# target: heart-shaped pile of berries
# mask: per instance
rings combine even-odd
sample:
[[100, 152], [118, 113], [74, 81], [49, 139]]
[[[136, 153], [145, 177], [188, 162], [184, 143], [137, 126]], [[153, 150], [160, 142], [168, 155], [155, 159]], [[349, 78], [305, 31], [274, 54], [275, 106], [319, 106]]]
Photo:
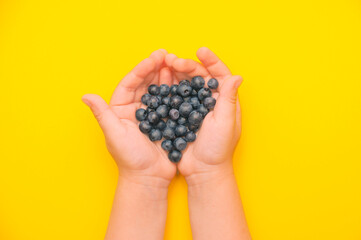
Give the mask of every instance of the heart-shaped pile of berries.
[[196, 138], [196, 133], [201, 126], [203, 120], [209, 111], [213, 109], [216, 103], [216, 99], [212, 97], [212, 93], [211, 89], [218, 89], [218, 80], [212, 77], [207, 83], [208, 89], [205, 85], [205, 80], [200, 76], [194, 76], [191, 81], [185, 80], [180, 81], [178, 85], [176, 84], [169, 86], [165, 84], [157, 85], [153, 84], [148, 87], [148, 92], [141, 97], [141, 102], [148, 107], [137, 109], [135, 115], [137, 120], [140, 121], [139, 127], [140, 131], [148, 135], [151, 141], [158, 141], [165, 137], [161, 145], [164, 150], [168, 151], [168, 158], [175, 163], [179, 162], [182, 156], [182, 152], [187, 146], [187, 142], [193, 142]]

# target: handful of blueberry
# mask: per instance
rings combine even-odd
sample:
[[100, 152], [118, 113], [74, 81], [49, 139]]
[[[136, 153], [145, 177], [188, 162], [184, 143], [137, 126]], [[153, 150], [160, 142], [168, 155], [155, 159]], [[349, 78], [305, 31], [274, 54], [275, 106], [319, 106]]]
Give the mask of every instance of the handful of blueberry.
[[196, 138], [196, 133], [201, 126], [203, 120], [209, 111], [213, 109], [216, 103], [216, 99], [212, 97], [212, 93], [211, 89], [217, 89], [219, 83], [215, 78], [211, 78], [207, 83], [208, 87], [205, 87], [205, 80], [200, 76], [194, 76], [191, 81], [185, 80], [180, 81], [178, 85], [176, 84], [169, 86], [165, 84], [158, 86], [153, 84], [148, 87], [148, 92], [141, 97], [141, 102], [148, 107], [137, 109], [135, 115], [137, 120], [140, 121], [139, 127], [140, 131], [148, 135], [151, 141], [158, 141], [165, 137], [161, 145], [164, 150], [168, 151], [168, 158], [175, 163], [179, 162], [182, 156], [182, 152], [186, 147], [188, 142], [193, 142]]

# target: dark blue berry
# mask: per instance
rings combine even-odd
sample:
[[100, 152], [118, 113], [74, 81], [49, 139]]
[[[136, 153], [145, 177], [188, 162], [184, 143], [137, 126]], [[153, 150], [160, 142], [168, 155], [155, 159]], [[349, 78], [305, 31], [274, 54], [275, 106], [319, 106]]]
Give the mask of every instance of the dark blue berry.
[[147, 115], [147, 111], [145, 109], [141, 108], [139, 109], [137, 109], [135, 114], [136, 118], [138, 121], [142, 121], [146, 119]]
[[196, 89], [195, 91], [194, 87], [191, 94], [192, 97], [198, 97], [198, 93]]
[[183, 102], [183, 98], [181, 96], [177, 95], [173, 96], [172, 96], [170, 100], [170, 106], [173, 108], [178, 109], [182, 102]]
[[155, 110], [149, 107], [147, 107], [146, 110], [147, 114], [151, 113], [149, 112], [154, 112]]
[[185, 135], [187, 132], [187, 127], [183, 125], [178, 125], [175, 129], [175, 135], [178, 137], [186, 136]]
[[170, 161], [174, 163], [178, 163], [181, 160], [182, 154], [181, 152], [176, 150], [173, 150], [169, 152], [168, 157]]
[[213, 109], [216, 103], [216, 99], [212, 97], [208, 97], [204, 99], [203, 104], [207, 109]]
[[170, 97], [167, 96], [162, 98], [162, 103], [165, 105], [170, 106]]
[[187, 146], [187, 143], [183, 138], [179, 137], [177, 138], [173, 141], [173, 145], [175, 148], [176, 149], [180, 151], [184, 150]]
[[175, 120], [177, 120], [179, 118], [180, 114], [178, 110], [176, 109], [172, 109], [169, 111], [169, 115], [170, 119]]
[[183, 85], [179, 85], [177, 89], [177, 94], [183, 97], [187, 97], [191, 95], [192, 91], [192, 87], [185, 84], [181, 84]]
[[162, 120], [158, 120], [160, 121], [155, 125], [156, 128], [160, 130], [164, 130], [167, 126], [165, 122], [161, 119]]
[[139, 128], [141, 132], [146, 133], [150, 132], [152, 128], [151, 123], [150, 125], [149, 121], [145, 120], [146, 121], [141, 121], [139, 125]]
[[199, 97], [192, 97], [189, 102], [190, 102], [193, 108], [196, 109], [197, 109], [200, 104], [200, 102], [198, 98]]
[[145, 105], [147, 105], [147, 103], [151, 97], [152, 96], [148, 93], [144, 94], [141, 98], [141, 102]]
[[191, 83], [191, 87], [197, 90], [198, 90], [204, 87], [205, 81], [203, 77], [199, 76], [196, 76], [192, 78]]
[[160, 117], [164, 118], [168, 116], [169, 110], [168, 106], [164, 105], [160, 105], [156, 110], [156, 111]]
[[179, 114], [184, 117], [189, 117], [187, 116], [191, 113], [189, 112], [192, 112], [193, 108], [191, 104], [192, 103], [184, 102], [180, 105], [179, 110]]
[[188, 131], [185, 136], [185, 140], [188, 142], [192, 142], [195, 141], [196, 137], [196, 134], [192, 131]]
[[204, 118], [208, 113], [209, 112], [208, 109], [202, 104], [200, 104], [197, 109], [197, 111], [201, 113], [203, 116]]
[[158, 129], [152, 129], [149, 134], [149, 139], [152, 141], [157, 141], [162, 139], [162, 132]]
[[167, 139], [165, 140], [161, 143], [161, 147], [165, 150], [167, 151], [171, 151], [173, 149], [173, 145], [171, 140]]
[[151, 96], [147, 103], [147, 106], [154, 109], [158, 107], [159, 105], [159, 101], [158, 97], [155, 96]]
[[177, 121], [178, 124], [181, 125], [186, 125], [187, 121], [187, 118], [183, 117], [179, 117]]
[[200, 125], [194, 124], [189, 124], [188, 126], [189, 130], [195, 133], [196, 132], [199, 130]]
[[158, 86], [154, 84], [150, 85], [148, 88], [148, 92], [152, 95], [158, 95], [159, 93], [159, 86]]
[[163, 132], [163, 137], [166, 139], [173, 139], [175, 137], [175, 133], [173, 128], [167, 127], [163, 130], [162, 134]]
[[182, 84], [189, 86], [191, 86], [191, 84], [189, 80], [185, 79], [181, 81], [180, 80], [179, 85], [184, 85]]
[[189, 123], [193, 125], [198, 125], [202, 122], [203, 118], [203, 116], [200, 112], [196, 111], [192, 111], [189, 115], [188, 120]]
[[166, 123], [167, 127], [173, 128], [173, 129], [177, 126], [177, 122], [171, 119], [168, 119]]
[[155, 112], [150, 112], [147, 117], [147, 121], [148, 119], [149, 123], [154, 124], [158, 123], [158, 122], [160, 119], [159, 115]]
[[199, 90], [198, 93], [198, 97], [200, 101], [201, 99], [201, 101], [205, 99], [207, 97], [211, 97], [212, 95], [212, 93], [210, 89], [208, 88], [203, 88]]
[[189, 97], [184, 97], [183, 100], [183, 102], [189, 102], [191, 98], [191, 96], [187, 96]]
[[162, 96], [160, 95], [156, 95], [156, 96], [158, 99], [158, 104], [161, 104], [162, 102]]
[[207, 84], [210, 89], [217, 89], [219, 84], [217, 80], [218, 79], [212, 78], [208, 80]]
[[177, 94], [177, 90], [178, 86], [179, 85], [175, 84], [171, 86], [170, 89], [170, 95], [173, 96]]
[[168, 96], [168, 95], [170, 91], [170, 87], [166, 84], [161, 84], [159, 88], [159, 94], [162, 96]]

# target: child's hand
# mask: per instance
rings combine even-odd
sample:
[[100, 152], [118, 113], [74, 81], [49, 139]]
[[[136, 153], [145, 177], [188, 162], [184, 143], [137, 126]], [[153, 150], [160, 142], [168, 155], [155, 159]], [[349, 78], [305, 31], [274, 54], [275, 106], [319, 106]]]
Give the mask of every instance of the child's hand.
[[120, 175], [131, 181], [142, 184], [163, 187], [167, 186], [176, 173], [176, 166], [168, 160], [166, 152], [161, 148], [160, 141], [155, 143], [150, 141], [147, 135], [139, 131], [138, 122], [135, 117], [135, 110], [141, 107], [141, 96], [148, 91], [147, 89], [150, 84], [166, 84], [171, 85], [172, 77], [170, 70], [165, 65], [164, 60], [167, 53], [166, 50], [161, 49], [152, 53], [149, 58], [145, 59], [141, 62], [129, 73], [124, 77], [115, 90], [110, 101], [109, 106], [99, 95], [90, 94], [84, 95], [82, 99], [91, 109], [94, 115], [103, 131], [106, 141], [107, 148], [115, 160], [118, 166]]
[[211, 78], [216, 78], [219, 82], [219, 86], [216, 93], [213, 94], [217, 101], [214, 111], [210, 111], [206, 116], [199, 131], [198, 131], [196, 140], [188, 145], [178, 166], [179, 171], [186, 177], [188, 184], [194, 184], [206, 181], [210, 178], [216, 177], [225, 173], [227, 174], [232, 172], [232, 157], [241, 132], [241, 118], [240, 107], [238, 99], [237, 90], [242, 81], [241, 76], [233, 75], [224, 63], [212, 52], [207, 48], [203, 47], [197, 51], [197, 55], [202, 64], [192, 60], [178, 58], [173, 54], [167, 54], [166, 59], [166, 63], [172, 70], [174, 74], [173, 79], [174, 82], [187, 78], [187, 79], [199, 75], [203, 76], [206, 82]]

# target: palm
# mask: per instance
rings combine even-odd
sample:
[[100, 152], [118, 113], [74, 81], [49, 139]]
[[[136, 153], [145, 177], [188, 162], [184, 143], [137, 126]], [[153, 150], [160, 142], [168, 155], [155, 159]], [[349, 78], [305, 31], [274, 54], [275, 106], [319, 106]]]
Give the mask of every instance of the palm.
[[124, 78], [118, 85], [113, 94], [108, 107], [98, 118], [99, 123], [103, 130], [105, 136], [108, 149], [119, 167], [120, 171], [129, 171], [133, 173], [149, 176], [157, 176], [168, 180], [172, 179], [176, 171], [176, 166], [168, 160], [166, 153], [161, 148], [160, 142], [151, 142], [145, 134], [141, 133], [138, 126], [139, 122], [135, 119], [135, 111], [142, 106], [140, 99], [142, 95], [147, 92], [147, 87], [151, 84], [169, 83], [171, 80], [171, 73], [164, 63], [164, 58], [166, 54], [166, 50], [157, 50], [151, 54], [151, 56], [140, 63], [128, 74]]
[[240, 110], [238, 100], [236, 104], [238, 112], [233, 115], [226, 115], [223, 108], [217, 105], [222, 103], [218, 103], [219, 97], [226, 94], [227, 87], [224, 83], [233, 77], [227, 67], [212, 53], [208, 49], [199, 54], [204, 65], [189, 59], [181, 59], [172, 54], [168, 54], [166, 58], [166, 63], [173, 71], [173, 82], [178, 82], [184, 79], [191, 79], [193, 76], [200, 75], [204, 77], [206, 81], [213, 77], [217, 78], [220, 84], [219, 88], [213, 93], [213, 97], [217, 99], [217, 104], [215, 110], [208, 113], [204, 120], [200, 129], [197, 134], [197, 139], [187, 147], [183, 154], [182, 159], [178, 166], [179, 170], [185, 175], [202, 170], [206, 166], [218, 164], [222, 163], [226, 157], [230, 158], [229, 153], [231, 153], [230, 148], [234, 147], [240, 135]]

